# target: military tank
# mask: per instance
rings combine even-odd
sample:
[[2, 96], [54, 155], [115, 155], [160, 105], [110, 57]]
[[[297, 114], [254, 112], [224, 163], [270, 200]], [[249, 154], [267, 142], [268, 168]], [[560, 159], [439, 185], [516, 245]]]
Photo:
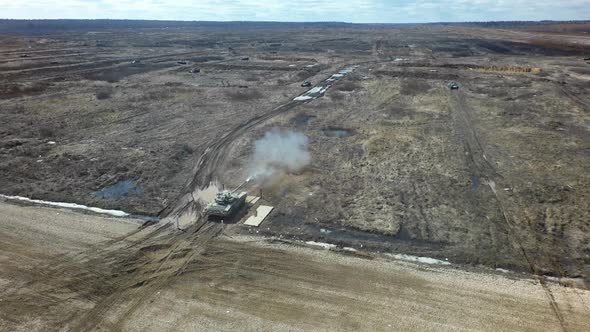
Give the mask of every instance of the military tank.
[[452, 90], [457, 90], [459, 89], [459, 85], [455, 82], [450, 82], [448, 85], [448, 87]]
[[245, 192], [236, 193], [228, 190], [224, 190], [217, 193], [215, 197], [214, 201], [206, 205], [204, 212], [210, 217], [227, 217], [231, 216], [237, 212], [245, 203], [247, 193]]
[[301, 84], [301, 87], [311, 87], [312, 85], [312, 83], [310, 81], [306, 80]]

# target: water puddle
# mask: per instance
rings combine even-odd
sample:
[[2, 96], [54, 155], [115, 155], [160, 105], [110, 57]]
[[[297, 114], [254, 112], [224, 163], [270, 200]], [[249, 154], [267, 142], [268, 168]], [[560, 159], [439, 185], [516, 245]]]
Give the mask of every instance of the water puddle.
[[477, 190], [479, 187], [481, 182], [479, 177], [477, 176], [472, 176], [471, 179], [471, 190], [472, 192], [477, 191]]
[[139, 194], [144, 192], [143, 188], [137, 185], [134, 181], [130, 180], [123, 180], [125, 181], [120, 181], [115, 184], [101, 189], [93, 193], [93, 195], [98, 198], [105, 199], [115, 199], [127, 196], [131, 194]]
[[304, 114], [299, 114], [297, 115], [291, 119], [291, 123], [296, 126], [304, 126], [308, 125], [313, 121], [316, 116]]
[[328, 127], [321, 130], [324, 135], [328, 137], [343, 138], [348, 137], [353, 135], [353, 134], [352, 130], [344, 128], [336, 127]]

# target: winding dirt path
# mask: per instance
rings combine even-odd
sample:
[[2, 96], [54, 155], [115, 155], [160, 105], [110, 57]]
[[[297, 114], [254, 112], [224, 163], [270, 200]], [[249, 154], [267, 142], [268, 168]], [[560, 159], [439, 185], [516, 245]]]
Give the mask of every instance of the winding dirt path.
[[[474, 124], [472, 112], [469, 108], [466, 101], [464, 92], [459, 90], [451, 90], [451, 108], [456, 130], [458, 131], [465, 148], [468, 166], [474, 176], [481, 178], [482, 183], [488, 184], [496, 199], [498, 208], [501, 212], [513, 243], [519, 248], [523, 258], [527, 263], [533, 276], [538, 280], [546, 296], [548, 302], [555, 316], [559, 322], [562, 331], [568, 331], [567, 323], [559, 306], [551, 290], [547, 285], [544, 278], [539, 271], [537, 265], [523, 244], [522, 231], [516, 224], [511, 211], [517, 211], [519, 208], [514, 201], [496, 190], [496, 182], [501, 183], [503, 187], [512, 187], [506, 181], [502, 175], [498, 173], [493, 165], [487, 158]], [[535, 233], [531, 229], [529, 233]]]

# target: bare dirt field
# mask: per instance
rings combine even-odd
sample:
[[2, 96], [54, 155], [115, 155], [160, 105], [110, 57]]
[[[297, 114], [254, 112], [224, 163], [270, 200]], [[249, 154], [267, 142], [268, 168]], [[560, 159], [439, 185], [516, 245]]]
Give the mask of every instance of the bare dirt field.
[[[0, 304], [0, 326], [9, 329], [129, 330], [194, 329], [362, 329], [493, 329], [501, 323], [504, 330], [583, 330], [588, 324], [588, 286], [590, 267], [590, 36], [564, 28], [494, 29], [480, 27], [420, 26], [286, 25], [262, 26], [73, 30], [38, 33], [0, 33], [0, 194], [88, 205], [162, 219], [153, 223], [79, 215], [63, 211], [0, 204], [2, 246], [7, 247], [0, 278], [6, 282]], [[227, 224], [205, 220], [199, 194], [212, 183], [234, 189], [250, 176], [258, 142], [270, 133], [293, 133], [305, 139], [306, 164], [248, 183], [242, 188], [275, 208], [260, 228], [245, 227], [239, 217]], [[434, 268], [391, 262], [386, 253], [431, 257], [458, 265]], [[330, 243], [347, 255], [266, 242], [263, 238]], [[495, 269], [512, 271], [507, 276], [494, 274]], [[449, 90], [448, 82], [458, 82], [459, 90]], [[310, 80], [313, 87], [301, 87], [303, 80]], [[61, 234], [72, 223], [71, 233]]]
[[137, 221], [99, 217], [40, 207], [24, 207], [0, 203], [0, 212], [5, 219], [0, 225], [1, 248], [0, 289], [0, 329], [8, 331], [87, 330], [160, 331], [197, 330], [437, 330], [453, 331], [457, 329], [523, 331], [584, 331], [587, 326], [590, 301], [590, 291], [546, 283], [543, 287], [538, 280], [520, 275], [478, 270], [467, 271], [450, 266], [438, 267], [393, 260], [384, 256], [320, 250], [235, 234], [231, 227], [218, 237], [203, 229], [189, 235], [161, 230], [160, 226], [140, 227]]

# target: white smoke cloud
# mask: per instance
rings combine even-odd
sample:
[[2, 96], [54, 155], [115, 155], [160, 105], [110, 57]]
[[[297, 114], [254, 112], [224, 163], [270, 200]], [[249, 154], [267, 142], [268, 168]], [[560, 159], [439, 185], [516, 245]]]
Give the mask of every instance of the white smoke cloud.
[[253, 180], [262, 181], [279, 174], [290, 172], [296, 172], [308, 165], [311, 161], [311, 156], [307, 149], [308, 139], [304, 134], [291, 131], [283, 131], [273, 130], [268, 132], [260, 139], [255, 142], [254, 147], [254, 152], [248, 168], [249, 180]]

